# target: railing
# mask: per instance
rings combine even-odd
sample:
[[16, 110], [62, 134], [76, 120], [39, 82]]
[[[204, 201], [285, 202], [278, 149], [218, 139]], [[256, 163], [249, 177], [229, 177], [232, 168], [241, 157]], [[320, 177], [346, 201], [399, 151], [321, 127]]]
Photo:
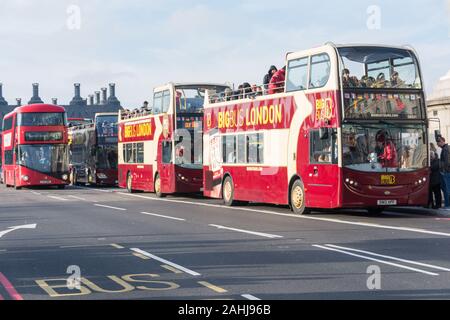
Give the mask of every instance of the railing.
[[243, 99], [255, 99], [256, 97], [273, 94], [286, 92], [284, 91], [285, 84], [285, 80], [280, 82], [272, 83], [265, 85], [256, 85], [244, 87], [233, 91], [230, 89], [223, 92], [213, 94], [209, 96], [209, 103], [219, 103], [227, 101], [231, 101]]
[[141, 117], [152, 115], [152, 109], [150, 108], [141, 107], [140, 109], [128, 110], [126, 109], [120, 112], [120, 119], [123, 120]]

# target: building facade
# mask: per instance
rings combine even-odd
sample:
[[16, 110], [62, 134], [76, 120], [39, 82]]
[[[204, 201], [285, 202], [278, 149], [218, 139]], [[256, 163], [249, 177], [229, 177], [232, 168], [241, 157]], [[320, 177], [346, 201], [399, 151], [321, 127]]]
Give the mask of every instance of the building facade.
[[[82, 98], [81, 93], [81, 87], [79, 83], [75, 83], [74, 86], [74, 96], [68, 105], [62, 105], [57, 103], [59, 102], [55, 98], [49, 103], [63, 106], [66, 110], [68, 118], [89, 118], [94, 119], [96, 113], [105, 112], [117, 112], [122, 109], [121, 104], [115, 94], [115, 84], [109, 84], [109, 96], [107, 88], [102, 88], [101, 91], [96, 91], [95, 94], [89, 95], [87, 99]], [[15, 104], [8, 103], [3, 96], [3, 86], [0, 82], [0, 119], [2, 120], [4, 116], [13, 110], [18, 106], [23, 105], [22, 100], [23, 99], [17, 98]], [[39, 96], [39, 84], [36, 83], [32, 85], [32, 96], [27, 104], [43, 103], [44, 102]], [[2, 121], [0, 121], [0, 132], [2, 128]]]
[[447, 75], [441, 78], [434, 89], [432, 93], [428, 98], [427, 105], [427, 109], [428, 117], [430, 120], [430, 135], [434, 136], [429, 141], [431, 142], [435, 142], [434, 135], [435, 130], [440, 130], [441, 134], [445, 137], [447, 141], [450, 141], [450, 70]]

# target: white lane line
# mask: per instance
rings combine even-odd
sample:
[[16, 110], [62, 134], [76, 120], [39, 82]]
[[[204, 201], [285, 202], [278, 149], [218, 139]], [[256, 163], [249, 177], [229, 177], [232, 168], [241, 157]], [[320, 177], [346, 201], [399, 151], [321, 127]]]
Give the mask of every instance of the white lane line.
[[80, 189], [89, 190], [93, 191], [92, 190], [108, 193], [112, 193], [115, 191], [109, 190], [100, 189], [96, 188], [92, 188], [79, 186], [72, 186], [73, 188]]
[[209, 226], [215, 227], [219, 229], [222, 229], [234, 231], [244, 233], [255, 235], [268, 238], [283, 238], [283, 236], [265, 233], [258, 232], [247, 230], [234, 228], [218, 225], [213, 224], [209, 224]]
[[182, 221], [186, 221], [185, 219], [174, 217], [158, 214], [145, 212], [141, 212], [141, 214], [153, 216], [164, 218], [175, 220]]
[[254, 296], [250, 294], [243, 294], [241, 295], [244, 299], [245, 298], [249, 300], [253, 300], [258, 301], [256, 300], [261, 300], [261, 299]]
[[420, 269], [407, 266], [387, 261], [370, 257], [353, 253], [347, 251], [341, 250], [319, 245], [313, 245], [313, 247], [315, 247], [331, 251], [333, 251], [341, 253], [348, 255], [353, 256], [372, 261], [378, 262], [384, 264], [390, 265], [396, 267], [413, 271], [433, 276], [437, 276], [440, 274], [430, 272]]
[[173, 267], [184, 272], [189, 274], [193, 276], [200, 276], [201, 274], [199, 273], [179, 265], [162, 258], [159, 257], [147, 252], [137, 248], [131, 248], [132, 251], [139, 253], [143, 255], [151, 258], [161, 262], [165, 264]]
[[58, 200], [63, 201], [68, 201], [70, 200], [61, 197], [48, 195], [47, 197]]
[[252, 212], [266, 214], [289, 217], [293, 218], [313, 220], [336, 223], [353, 225], [376, 228], [404, 231], [418, 233], [435, 235], [447, 237], [450, 237], [450, 233], [439, 232], [423, 229], [385, 225], [352, 221], [349, 221], [337, 219], [316, 217], [300, 215], [282, 213], [266, 210], [253, 209], [240, 207], [230, 207], [222, 205], [211, 204], [205, 203], [200, 203], [188, 201], [184, 201], [167, 199], [159, 199], [145, 196], [126, 193], [118, 192], [119, 194], [151, 200], [156, 201], [161, 201], [178, 203], [195, 205], [200, 206], [213, 207], [231, 210], [236, 210]]
[[22, 229], [36, 229], [37, 225], [38, 224], [29, 224], [27, 225], [14, 226], [7, 228], [9, 229], [0, 232], [0, 238], [1, 238], [5, 235], [11, 232]]
[[72, 195], [69, 195], [67, 196], [78, 200], [89, 202], [97, 202], [99, 201], [93, 200], [88, 200], [84, 198]]
[[105, 205], [98, 204], [94, 204], [94, 206], [106, 208], [112, 209], [114, 210], [125, 211], [128, 209], [116, 207]]
[[398, 258], [386, 255], [383, 255], [375, 253], [368, 251], [361, 250], [350, 248], [335, 245], [329, 244], [325, 244], [325, 246], [333, 247], [334, 248], [357, 252], [379, 257], [384, 258], [391, 259], [396, 261], [403, 262], [429, 268], [444, 271], [450, 272], [450, 269], [442, 267], [429, 264], [422, 263], [405, 259]]
[[41, 195], [41, 193], [33, 191], [29, 191], [32, 193], [36, 195]]

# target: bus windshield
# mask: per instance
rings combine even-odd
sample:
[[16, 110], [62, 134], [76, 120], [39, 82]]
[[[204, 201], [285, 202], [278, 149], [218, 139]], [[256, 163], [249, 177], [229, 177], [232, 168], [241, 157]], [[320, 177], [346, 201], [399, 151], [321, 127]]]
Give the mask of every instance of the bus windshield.
[[344, 88], [367, 88], [378, 89], [389, 88], [418, 89], [422, 88], [417, 61], [410, 50], [404, 49], [381, 47], [342, 47], [337, 49], [342, 60], [343, 68], [341, 72]]
[[406, 125], [395, 123], [385, 123], [381, 122], [378, 124], [344, 124], [342, 128], [343, 156], [343, 163], [344, 167], [358, 171], [371, 172], [403, 172], [419, 170], [427, 166], [427, 160], [426, 129], [424, 125], [420, 124], [410, 124]]
[[18, 126], [65, 126], [67, 121], [66, 120], [65, 113], [59, 112], [54, 113], [18, 113]]
[[187, 86], [175, 86], [176, 98], [176, 109], [177, 113], [199, 113], [203, 112], [204, 100], [206, 90], [214, 90], [218, 93], [223, 92], [226, 87], [210, 85], [198, 86], [189, 85]]
[[117, 124], [118, 120], [118, 116], [116, 115], [100, 115], [98, 116], [97, 116], [95, 122], [96, 120], [97, 132], [99, 137], [110, 137], [117, 136], [118, 134], [118, 128]]
[[65, 145], [19, 145], [18, 148], [17, 163], [22, 166], [43, 173], [63, 173], [68, 171], [69, 157], [68, 147]]
[[106, 145], [98, 146], [97, 149], [97, 168], [102, 169], [117, 169], [118, 167], [118, 152], [117, 145], [110, 144], [112, 145]]

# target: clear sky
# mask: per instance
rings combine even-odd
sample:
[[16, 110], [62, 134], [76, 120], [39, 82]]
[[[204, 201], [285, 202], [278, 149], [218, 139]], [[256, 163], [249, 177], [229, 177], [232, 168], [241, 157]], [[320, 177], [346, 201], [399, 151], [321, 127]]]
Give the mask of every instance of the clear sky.
[[450, 70], [450, 20], [449, 1], [439, 0], [422, 1], [418, 0], [398, 1], [355, 0], [315, 1], [283, 0], [228, 0], [224, 1], [162, 0], [0, 0], [0, 80], [4, 85], [4, 97], [12, 104], [17, 96], [28, 102], [31, 95], [31, 83], [40, 82], [41, 97], [48, 103], [52, 97], [58, 97], [60, 103], [68, 103], [73, 95], [73, 82], [81, 82], [83, 98], [111, 82], [117, 83], [116, 93], [125, 108], [139, 107], [143, 100], [151, 100], [152, 87], [169, 82], [205, 81], [209, 82], [260, 83], [270, 64], [282, 66], [286, 52], [301, 50], [330, 41], [337, 43], [378, 43], [398, 45], [409, 44], [416, 48], [421, 59], [427, 91], [431, 92], [437, 80]]

